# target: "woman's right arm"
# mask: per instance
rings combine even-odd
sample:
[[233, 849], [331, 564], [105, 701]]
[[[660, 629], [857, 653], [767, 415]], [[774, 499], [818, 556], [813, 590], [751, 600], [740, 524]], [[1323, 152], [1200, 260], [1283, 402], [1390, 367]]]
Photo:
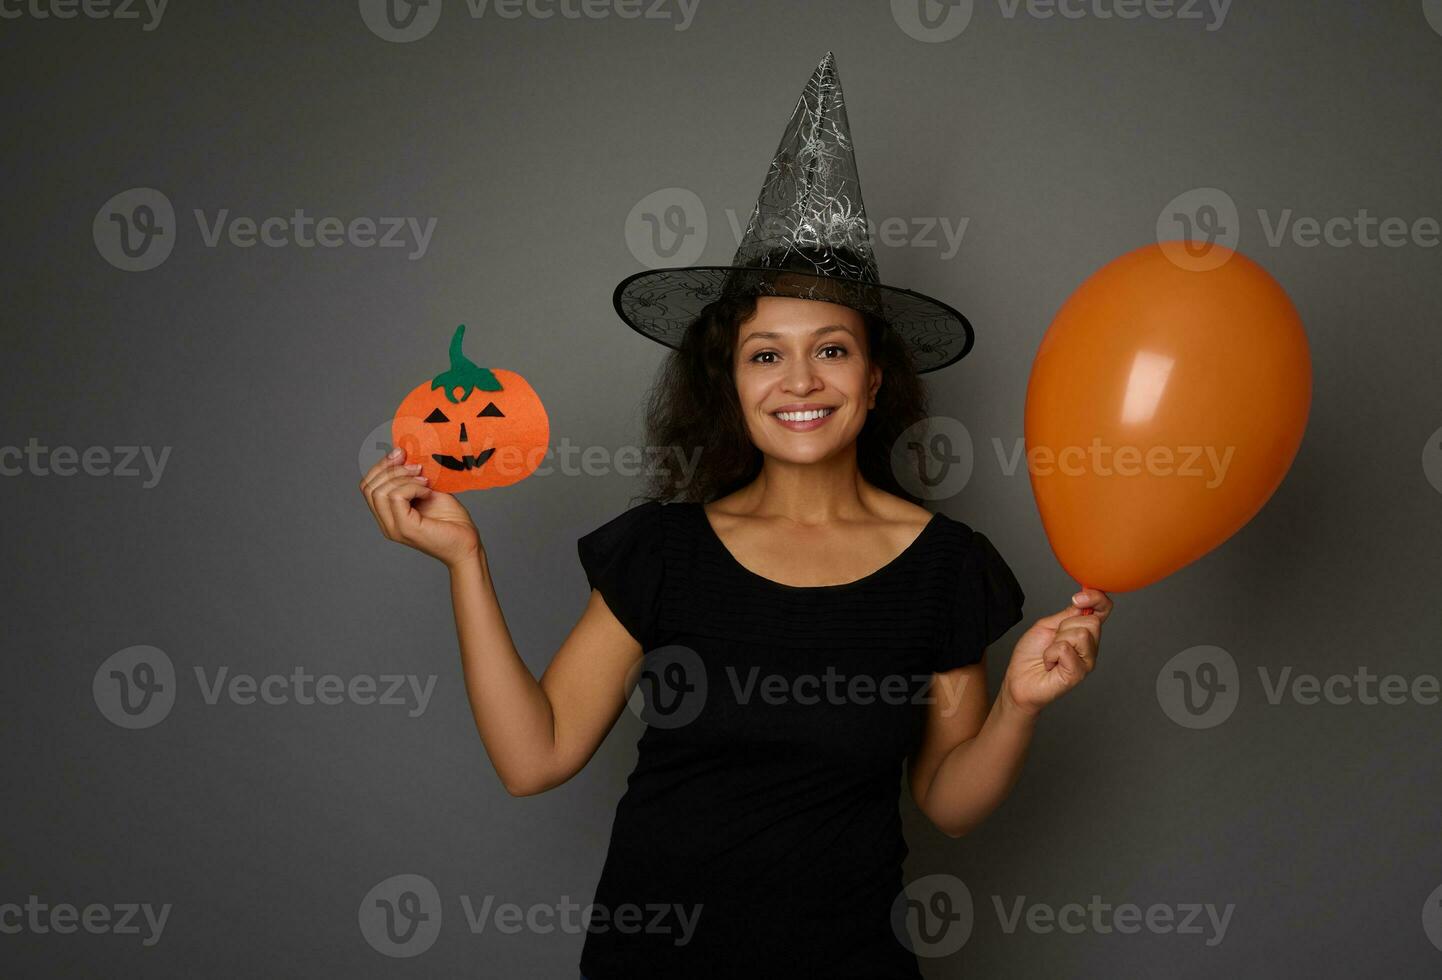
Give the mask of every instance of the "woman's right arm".
[[466, 689], [475, 724], [497, 775], [512, 796], [534, 795], [568, 781], [590, 760], [626, 703], [628, 675], [642, 655], [642, 648], [609, 610], [597, 591], [592, 591], [586, 608], [538, 682], [517, 652], [501, 611], [483, 546], [466, 509], [451, 495], [430, 489], [414, 467], [405, 466], [403, 454], [379, 460], [361, 483], [362, 491], [385, 536], [435, 557], [447, 564]]

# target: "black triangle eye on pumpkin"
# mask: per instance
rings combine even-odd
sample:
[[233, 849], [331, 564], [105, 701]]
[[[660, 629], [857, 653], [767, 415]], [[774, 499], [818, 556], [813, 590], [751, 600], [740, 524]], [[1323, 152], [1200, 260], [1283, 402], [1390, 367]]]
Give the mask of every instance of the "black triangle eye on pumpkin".
[[[420, 463], [431, 488], [446, 493], [511, 485], [534, 473], [549, 449], [549, 421], [543, 403], [526, 379], [513, 371], [480, 367], [462, 353], [465, 324], [458, 326], [450, 343], [450, 368], [412, 390], [403, 400], [392, 423], [392, 444], [405, 448], [407, 462]], [[473, 417], [489, 420], [482, 424], [461, 422], [478, 405]]]

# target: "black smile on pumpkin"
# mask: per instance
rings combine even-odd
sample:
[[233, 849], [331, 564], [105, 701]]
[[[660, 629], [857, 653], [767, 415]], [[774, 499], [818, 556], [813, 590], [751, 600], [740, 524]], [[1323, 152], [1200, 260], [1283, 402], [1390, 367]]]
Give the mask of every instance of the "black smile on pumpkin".
[[460, 471], [475, 469], [485, 464], [494, 452], [494, 448], [489, 448], [478, 454], [459, 457], [441, 454], [432, 454], [432, 459], [444, 467], [451, 470]]

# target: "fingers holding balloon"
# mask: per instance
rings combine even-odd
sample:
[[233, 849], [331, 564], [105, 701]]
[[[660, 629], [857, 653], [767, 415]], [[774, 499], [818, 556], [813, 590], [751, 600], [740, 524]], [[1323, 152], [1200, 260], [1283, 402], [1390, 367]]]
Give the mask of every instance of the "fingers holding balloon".
[[1113, 600], [1104, 592], [1097, 589], [1084, 589], [1072, 596], [1072, 606], [1079, 610], [1079, 615], [1095, 615], [1099, 621], [1105, 621], [1113, 607]]

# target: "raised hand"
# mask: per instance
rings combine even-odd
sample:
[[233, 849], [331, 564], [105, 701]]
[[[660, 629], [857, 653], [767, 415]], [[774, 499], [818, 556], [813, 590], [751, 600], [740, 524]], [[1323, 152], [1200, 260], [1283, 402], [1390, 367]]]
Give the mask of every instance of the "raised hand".
[[481, 549], [479, 534], [466, 508], [452, 495], [429, 488], [425, 477], [419, 475], [421, 468], [419, 463], [406, 463], [404, 449], [397, 447], [372, 467], [361, 481], [360, 488], [374, 517], [386, 537], [432, 556], [452, 567], [478, 556]]
[[1101, 627], [1112, 611], [1113, 601], [1104, 593], [1097, 590], [1087, 590], [1074, 595], [1072, 604], [1060, 611], [1040, 619], [1029, 628], [1017, 642], [1003, 683], [1002, 694], [1021, 710], [1034, 714], [1080, 683], [1097, 665]]

